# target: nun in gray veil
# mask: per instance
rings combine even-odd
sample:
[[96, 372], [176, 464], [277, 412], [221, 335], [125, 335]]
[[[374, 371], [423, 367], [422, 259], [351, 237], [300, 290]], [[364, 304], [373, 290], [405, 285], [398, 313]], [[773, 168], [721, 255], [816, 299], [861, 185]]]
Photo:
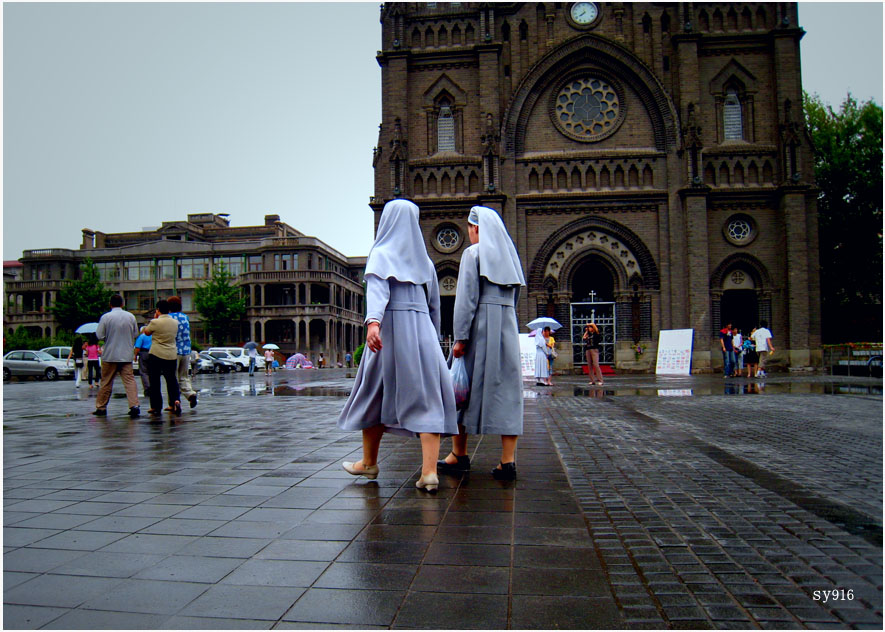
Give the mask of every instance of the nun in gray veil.
[[376, 478], [379, 472], [377, 460], [381, 437], [385, 431], [420, 437], [422, 448], [422, 475], [415, 484], [419, 488], [434, 492], [438, 486], [437, 468], [440, 434], [452, 435], [458, 433], [453, 385], [439, 342], [440, 320], [440, 300], [436, 271], [427, 253], [418, 220], [419, 208], [410, 201], [398, 199], [386, 203], [379, 223], [376, 238], [368, 257], [365, 273], [367, 314], [365, 321], [367, 327], [366, 348], [361, 360], [352, 392], [339, 417], [338, 426], [343, 430], [361, 430], [363, 434], [363, 457], [359, 462], [343, 462], [344, 469], [354, 475]]
[[458, 415], [460, 435], [453, 437], [453, 451], [438, 464], [440, 471], [453, 473], [469, 471], [470, 462], [467, 452], [467, 434], [497, 434], [502, 436], [502, 460], [492, 473], [497, 480], [512, 480], [516, 478], [515, 452], [518, 435], [523, 433], [523, 390], [518, 333], [515, 308], [520, 286], [525, 286], [525, 279], [516, 249], [498, 213], [488, 207], [476, 206], [471, 209], [468, 219], [468, 235], [472, 244], [462, 254], [457, 285], [453, 321], [455, 343], [452, 354], [456, 358], [463, 357], [470, 382], [469, 403]]

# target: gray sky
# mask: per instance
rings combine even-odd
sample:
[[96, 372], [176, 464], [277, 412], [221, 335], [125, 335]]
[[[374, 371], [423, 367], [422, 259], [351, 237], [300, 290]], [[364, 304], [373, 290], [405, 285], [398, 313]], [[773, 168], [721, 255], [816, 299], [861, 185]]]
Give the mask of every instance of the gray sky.
[[[366, 255], [372, 242], [372, 216], [367, 204], [374, 187], [371, 154], [380, 121], [380, 70], [374, 58], [380, 44], [379, 1], [361, 3], [231, 4], [197, 3], [3, 4], [3, 39], [3, 259], [17, 259], [26, 248], [79, 248], [82, 227], [108, 232], [134, 231], [199, 212], [230, 213], [232, 226], [263, 224], [264, 214], [275, 213], [301, 232], [318, 237], [349, 256]], [[808, 33], [802, 42], [804, 88], [837, 107], [849, 90], [858, 98], [882, 101], [882, 3], [801, 3], [800, 23]]]

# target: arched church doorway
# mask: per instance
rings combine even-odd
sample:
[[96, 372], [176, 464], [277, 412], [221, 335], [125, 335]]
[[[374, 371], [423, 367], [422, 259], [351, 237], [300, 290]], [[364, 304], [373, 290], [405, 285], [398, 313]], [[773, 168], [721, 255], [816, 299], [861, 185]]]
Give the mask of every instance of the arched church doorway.
[[721, 319], [720, 328], [730, 322], [742, 332], [743, 336], [747, 337], [752, 329], [758, 326], [758, 300], [756, 290], [746, 289], [730, 289], [723, 292], [721, 302]]
[[457, 279], [457, 271], [447, 268], [438, 273], [439, 280], [440, 302], [440, 328], [443, 339], [443, 347], [447, 350], [453, 342], [453, 317]]
[[614, 300], [616, 283], [614, 273], [601, 257], [592, 255], [577, 266], [571, 276], [570, 287], [572, 300], [570, 314], [572, 320], [569, 324], [572, 345], [574, 366], [586, 365], [586, 347], [582, 337], [586, 324], [594, 322], [601, 332], [600, 364], [614, 364], [616, 336], [616, 306]]

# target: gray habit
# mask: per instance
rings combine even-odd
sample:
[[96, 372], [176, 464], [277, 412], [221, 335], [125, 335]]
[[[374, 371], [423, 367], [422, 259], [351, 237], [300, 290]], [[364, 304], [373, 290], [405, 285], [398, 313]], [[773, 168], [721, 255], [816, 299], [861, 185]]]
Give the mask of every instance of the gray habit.
[[479, 274], [479, 248], [475, 245], [466, 249], [462, 255], [457, 286], [453, 322], [455, 340], [468, 341], [464, 359], [470, 382], [470, 399], [467, 407], [459, 412], [459, 422], [468, 434], [486, 434], [519, 435], [523, 433], [523, 390], [518, 333], [515, 309], [519, 286], [504, 286], [492, 283]]
[[452, 435], [458, 433], [453, 384], [439, 342], [439, 293], [436, 276], [432, 276], [430, 285], [419, 285], [390, 278], [382, 279], [372, 274], [366, 274], [367, 319], [380, 320], [381, 350], [376, 353], [366, 347], [359, 366], [353, 390], [338, 419], [338, 427], [344, 430], [361, 430], [383, 423], [390, 432], [409, 435], [425, 432]]

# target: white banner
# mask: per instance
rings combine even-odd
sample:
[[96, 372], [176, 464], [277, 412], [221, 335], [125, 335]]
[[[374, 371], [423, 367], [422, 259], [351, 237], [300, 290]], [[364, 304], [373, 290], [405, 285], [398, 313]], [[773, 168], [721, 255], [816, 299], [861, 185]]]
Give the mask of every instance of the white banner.
[[690, 375], [693, 329], [682, 329], [678, 330], [660, 330], [657, 353], [656, 374], [661, 375]]
[[533, 378], [535, 371], [535, 338], [527, 334], [519, 334], [520, 348], [520, 355], [522, 372], [523, 378]]

